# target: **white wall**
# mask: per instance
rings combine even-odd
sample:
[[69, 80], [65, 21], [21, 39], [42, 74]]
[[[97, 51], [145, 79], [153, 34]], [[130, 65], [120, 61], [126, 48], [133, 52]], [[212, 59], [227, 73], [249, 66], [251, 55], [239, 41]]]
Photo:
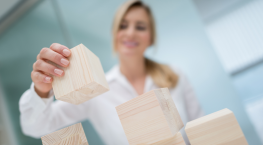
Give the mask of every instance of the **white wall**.
[[241, 6], [222, 16], [217, 19], [206, 24], [206, 29], [210, 39], [226, 71], [233, 74], [238, 72], [250, 66], [263, 60], [263, 0], [253, 0], [252, 1]]

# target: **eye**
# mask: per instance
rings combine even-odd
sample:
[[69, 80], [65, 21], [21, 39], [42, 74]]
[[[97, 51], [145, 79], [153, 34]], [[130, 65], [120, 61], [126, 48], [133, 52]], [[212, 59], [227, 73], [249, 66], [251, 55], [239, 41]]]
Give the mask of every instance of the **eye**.
[[119, 28], [119, 29], [123, 30], [121, 29], [126, 29], [128, 27], [127, 24], [121, 24]]
[[146, 27], [144, 26], [136, 26], [136, 30], [142, 31], [146, 30]]

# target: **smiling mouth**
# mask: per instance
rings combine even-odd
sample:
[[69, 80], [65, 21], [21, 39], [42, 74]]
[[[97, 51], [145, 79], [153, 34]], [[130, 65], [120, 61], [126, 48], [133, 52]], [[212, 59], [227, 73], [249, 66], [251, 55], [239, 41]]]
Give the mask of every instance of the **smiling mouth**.
[[130, 42], [125, 41], [127, 42], [123, 42], [123, 45], [127, 47], [128, 48], [134, 48], [138, 46], [138, 43], [137, 42], [133, 42], [129, 41]]

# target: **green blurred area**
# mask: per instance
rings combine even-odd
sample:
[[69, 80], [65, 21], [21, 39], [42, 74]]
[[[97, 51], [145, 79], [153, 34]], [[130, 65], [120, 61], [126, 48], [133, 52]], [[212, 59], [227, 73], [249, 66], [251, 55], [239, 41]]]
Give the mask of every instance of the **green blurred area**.
[[[38, 145], [42, 144], [41, 140], [32, 138], [24, 135], [21, 130], [19, 116], [20, 115], [18, 103], [21, 96], [30, 86], [31, 82], [31, 78], [32, 64], [36, 61], [36, 57], [40, 50], [44, 47], [48, 47], [55, 42], [60, 43], [66, 45], [65, 38], [63, 35], [62, 30], [57, 19], [51, 1], [42, 1], [29, 11], [6, 31], [0, 36], [0, 77], [4, 92], [5, 98], [8, 108], [15, 134], [19, 145]], [[83, 124], [86, 134], [90, 144], [102, 145], [103, 144], [99, 137], [94, 130], [91, 124], [86, 120]]]

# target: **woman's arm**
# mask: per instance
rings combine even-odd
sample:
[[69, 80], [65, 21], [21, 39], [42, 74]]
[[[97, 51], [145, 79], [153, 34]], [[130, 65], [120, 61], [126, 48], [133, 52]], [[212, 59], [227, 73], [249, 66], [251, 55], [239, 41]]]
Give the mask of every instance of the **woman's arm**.
[[[64, 102], [58, 101], [53, 102], [54, 96], [50, 93], [52, 90], [52, 83], [53, 79], [52, 76], [60, 77], [64, 75], [64, 71], [56, 66], [69, 67], [69, 62], [68, 58], [71, 54], [71, 51], [67, 47], [57, 43], [53, 43], [49, 48], [43, 48], [37, 56], [37, 59], [33, 65], [33, 69], [31, 73], [31, 77], [33, 82], [29, 90], [26, 91], [22, 96], [20, 100], [19, 105], [21, 115], [20, 118], [22, 130], [25, 134], [34, 137], [39, 137], [52, 132], [56, 130], [80, 121], [88, 117], [88, 112], [84, 111], [90, 109], [85, 106], [90, 106], [86, 103], [76, 106]], [[50, 60], [54, 64], [48, 63]]]
[[88, 102], [83, 103], [79, 105], [73, 105], [65, 102], [59, 101], [54, 101], [53, 102], [54, 98], [52, 94], [50, 94], [51, 97], [45, 100], [40, 97], [35, 91], [33, 82], [30, 89], [25, 92], [22, 96], [19, 102], [20, 116], [20, 121], [23, 133], [29, 136], [37, 138], [55, 131], [59, 129], [81, 121], [88, 118], [89, 114], [90, 106]]

